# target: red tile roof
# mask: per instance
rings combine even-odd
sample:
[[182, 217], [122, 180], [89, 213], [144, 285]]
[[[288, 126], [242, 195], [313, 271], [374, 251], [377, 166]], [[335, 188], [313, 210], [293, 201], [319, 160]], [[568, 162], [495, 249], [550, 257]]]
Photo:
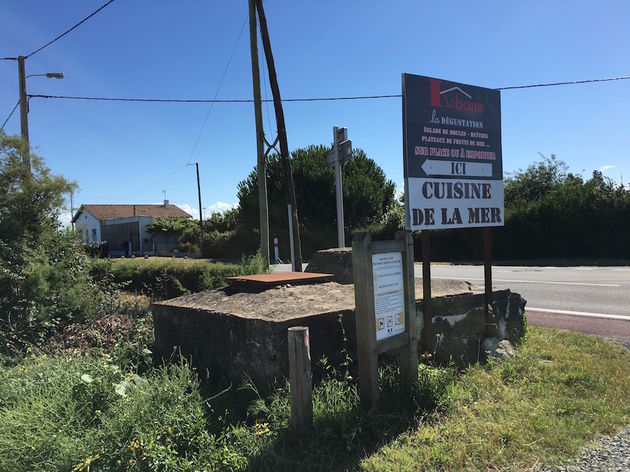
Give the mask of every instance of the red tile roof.
[[168, 204], [168, 206], [161, 204], [83, 204], [72, 219], [75, 221], [82, 210], [89, 211], [97, 220], [109, 220], [123, 218], [127, 218], [135, 216], [154, 217], [183, 218], [189, 218], [192, 216], [174, 204]]

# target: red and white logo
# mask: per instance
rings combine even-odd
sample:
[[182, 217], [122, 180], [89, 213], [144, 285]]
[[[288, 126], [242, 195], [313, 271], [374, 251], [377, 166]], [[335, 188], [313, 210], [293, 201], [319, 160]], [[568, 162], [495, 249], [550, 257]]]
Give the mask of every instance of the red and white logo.
[[471, 96], [458, 86], [452, 87], [445, 90], [441, 90], [441, 80], [435, 79], [430, 79], [430, 100], [429, 105], [433, 107], [442, 107], [444, 108], [477, 113], [483, 113], [484, 107], [482, 102], [474, 101]]

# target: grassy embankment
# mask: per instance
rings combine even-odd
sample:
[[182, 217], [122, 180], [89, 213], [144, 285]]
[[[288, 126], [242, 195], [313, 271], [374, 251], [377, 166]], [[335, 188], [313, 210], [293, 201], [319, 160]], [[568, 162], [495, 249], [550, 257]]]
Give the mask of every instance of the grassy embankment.
[[282, 385], [268, 398], [258, 398], [254, 390], [231, 390], [210, 395], [186, 364], [153, 367], [144, 347], [150, 343], [150, 330], [128, 331], [128, 338], [106, 349], [83, 354], [32, 355], [15, 366], [0, 368], [0, 470], [213, 470], [352, 470], [523, 470], [537, 462], [554, 463], [572, 457], [595, 435], [611, 433], [630, 422], [630, 352], [617, 344], [594, 337], [533, 327], [514, 360], [472, 367], [461, 374], [449, 369], [420, 368], [420, 381], [411, 392], [401, 392], [390, 369], [381, 370], [382, 401], [377, 412], [361, 411], [354, 382], [341, 372], [333, 373], [314, 388], [315, 431], [310, 437], [299, 439], [289, 429], [290, 410], [286, 386]]

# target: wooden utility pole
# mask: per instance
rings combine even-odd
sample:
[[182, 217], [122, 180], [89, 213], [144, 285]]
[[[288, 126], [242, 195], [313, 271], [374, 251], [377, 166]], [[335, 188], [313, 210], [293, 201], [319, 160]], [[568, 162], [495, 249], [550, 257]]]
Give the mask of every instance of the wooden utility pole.
[[274, 61], [272, 53], [265, 14], [261, 0], [255, 0], [260, 24], [261, 37], [266, 59], [270, 85], [272, 92], [277, 125], [280, 149], [280, 154], [287, 190], [287, 202], [291, 207], [292, 220], [293, 226], [293, 243], [295, 255], [294, 264], [294, 271], [302, 272], [302, 259], [300, 242], [298, 213], [294, 185], [291, 168], [286, 128], [280, 92], [278, 84]]
[[73, 200], [74, 190], [71, 190], [70, 194], [70, 198], [71, 222], [71, 227], [74, 232], [75, 227], [74, 220], [74, 211]]
[[200, 251], [202, 250], [203, 240], [203, 223], [202, 206], [201, 193], [200, 184], [199, 165], [196, 161], [196, 171], [198, 191], [198, 197], [199, 211], [200, 219], [199, 217], [200, 233]]
[[20, 121], [21, 127], [21, 137], [23, 141], [22, 161], [26, 168], [30, 172], [31, 165], [30, 158], [29, 129], [28, 128], [28, 102], [26, 93], [25, 56], [18, 56], [17, 59], [18, 64], [19, 86]]
[[257, 40], [257, 28], [255, 0], [248, 0], [249, 4], [250, 48], [251, 56], [256, 133], [257, 157], [257, 168], [259, 203], [260, 235], [260, 242], [261, 254], [266, 268], [269, 268], [270, 256], [268, 206], [267, 196], [266, 175], [266, 158], [264, 148], [264, 136], [262, 112], [259, 68]]

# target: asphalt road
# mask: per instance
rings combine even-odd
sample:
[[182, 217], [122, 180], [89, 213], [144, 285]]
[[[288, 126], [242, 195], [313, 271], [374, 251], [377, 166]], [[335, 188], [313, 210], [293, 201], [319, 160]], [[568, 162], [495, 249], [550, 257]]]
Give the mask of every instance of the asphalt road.
[[[527, 300], [526, 310], [529, 324], [567, 329], [609, 337], [619, 340], [630, 347], [630, 267], [567, 267], [493, 266], [493, 286], [494, 290], [507, 289], [519, 293]], [[431, 269], [432, 278], [464, 280], [470, 282], [475, 292], [484, 292], [483, 265], [458, 265], [432, 264]], [[277, 265], [273, 271], [290, 271], [290, 265]], [[421, 264], [416, 263], [416, 278], [421, 276]]]
[[[493, 266], [493, 286], [495, 290], [508, 288], [514, 292], [520, 293], [527, 301], [526, 312], [530, 323], [543, 326], [563, 328], [615, 338], [630, 344], [630, 267], [539, 267]], [[431, 271], [432, 278], [440, 278], [466, 280], [473, 284], [473, 290], [483, 292], [484, 286], [483, 267], [471, 265], [452, 265], [432, 264]], [[416, 276], [421, 276], [421, 266], [416, 266]]]

